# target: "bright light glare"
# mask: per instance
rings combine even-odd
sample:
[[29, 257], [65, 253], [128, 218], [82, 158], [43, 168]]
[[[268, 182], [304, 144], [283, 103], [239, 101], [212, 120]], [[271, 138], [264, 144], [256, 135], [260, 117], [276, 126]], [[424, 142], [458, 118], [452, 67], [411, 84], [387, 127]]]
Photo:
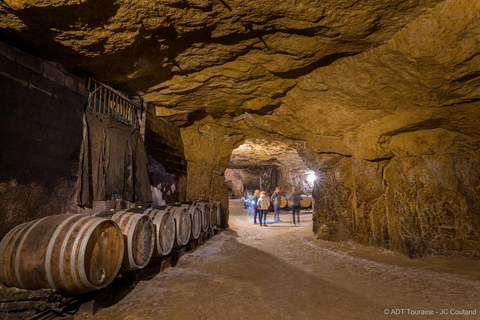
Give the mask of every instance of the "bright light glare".
[[313, 184], [317, 177], [316, 176], [314, 171], [311, 171], [307, 177], [307, 181], [311, 184]]

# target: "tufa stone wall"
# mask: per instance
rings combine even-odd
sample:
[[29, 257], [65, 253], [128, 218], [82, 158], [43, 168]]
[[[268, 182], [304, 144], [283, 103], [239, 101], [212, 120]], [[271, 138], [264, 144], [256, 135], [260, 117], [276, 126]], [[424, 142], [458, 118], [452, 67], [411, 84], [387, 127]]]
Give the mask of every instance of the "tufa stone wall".
[[321, 239], [336, 240], [344, 240], [351, 239], [365, 245], [381, 246], [403, 252], [411, 257], [419, 257], [427, 254], [458, 255], [480, 259], [480, 209], [478, 201], [480, 194], [479, 184], [480, 160], [478, 149], [469, 143], [469, 138], [459, 134], [455, 134], [442, 129], [435, 129], [401, 134], [391, 138], [384, 145], [392, 150], [395, 155], [390, 158], [367, 160], [356, 157], [346, 157], [338, 155], [322, 155], [317, 158], [316, 165], [321, 169], [313, 193], [315, 201], [314, 224], [314, 231]]
[[2, 203], [2, 220], [0, 226], [0, 239], [13, 227], [21, 223], [49, 215], [77, 211], [74, 202], [78, 164], [78, 157], [82, 134], [82, 117], [85, 98], [85, 77], [70, 73], [57, 64], [41, 59], [0, 42], [0, 102], [2, 113], [0, 120], [0, 203]]

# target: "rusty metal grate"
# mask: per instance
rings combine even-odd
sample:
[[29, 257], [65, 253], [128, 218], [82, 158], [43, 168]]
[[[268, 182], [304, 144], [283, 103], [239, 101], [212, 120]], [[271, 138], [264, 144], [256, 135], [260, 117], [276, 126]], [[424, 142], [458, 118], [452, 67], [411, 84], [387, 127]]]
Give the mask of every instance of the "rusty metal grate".
[[87, 89], [88, 91], [87, 107], [88, 107], [99, 113], [112, 115], [111, 116], [115, 119], [129, 125], [137, 127], [139, 123], [137, 115], [137, 111], [140, 106], [135, 103], [122, 92], [106, 84], [100, 82], [92, 78], [89, 78]]

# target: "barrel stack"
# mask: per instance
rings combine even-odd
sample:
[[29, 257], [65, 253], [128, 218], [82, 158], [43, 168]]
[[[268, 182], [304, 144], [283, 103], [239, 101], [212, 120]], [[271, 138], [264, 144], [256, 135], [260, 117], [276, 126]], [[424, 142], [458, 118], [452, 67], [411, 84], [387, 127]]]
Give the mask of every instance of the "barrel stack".
[[50, 216], [19, 225], [12, 229], [0, 242], [0, 284], [26, 289], [54, 289], [66, 295], [74, 295], [105, 288], [115, 279], [119, 272], [138, 270], [145, 267], [152, 261], [152, 257], [164, 257], [171, 254], [185, 251], [185, 247], [201, 244], [221, 223], [222, 219], [221, 203], [213, 201], [198, 201], [194, 202], [149, 208], [132, 208], [121, 211], [101, 211], [90, 215], [74, 214], [63, 214]]

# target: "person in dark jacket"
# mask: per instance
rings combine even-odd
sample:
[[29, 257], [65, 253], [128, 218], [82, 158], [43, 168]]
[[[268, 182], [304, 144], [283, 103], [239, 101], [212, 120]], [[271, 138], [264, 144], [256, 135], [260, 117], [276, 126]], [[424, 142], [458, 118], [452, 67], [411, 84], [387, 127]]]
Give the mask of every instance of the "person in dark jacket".
[[280, 189], [279, 187], [276, 187], [272, 196], [271, 197], [270, 201], [274, 208], [274, 222], [281, 222], [281, 220], [279, 218], [279, 214], [281, 197], [279, 193]]
[[[291, 207], [293, 217], [292, 221], [292, 225], [296, 225], [294, 226], [300, 225], [300, 220], [299, 216], [301, 200], [301, 195], [297, 192], [296, 191], [295, 187], [293, 187], [291, 192], [288, 197], [289, 202]], [[295, 212], [297, 215], [297, 224], [295, 221]]]
[[260, 220], [261, 218], [261, 217], [259, 213], [258, 206], [258, 199], [260, 195], [260, 190], [255, 190], [254, 195], [254, 196], [252, 199], [252, 205], [254, 212], [254, 224], [258, 224], [257, 221], [257, 215]]

